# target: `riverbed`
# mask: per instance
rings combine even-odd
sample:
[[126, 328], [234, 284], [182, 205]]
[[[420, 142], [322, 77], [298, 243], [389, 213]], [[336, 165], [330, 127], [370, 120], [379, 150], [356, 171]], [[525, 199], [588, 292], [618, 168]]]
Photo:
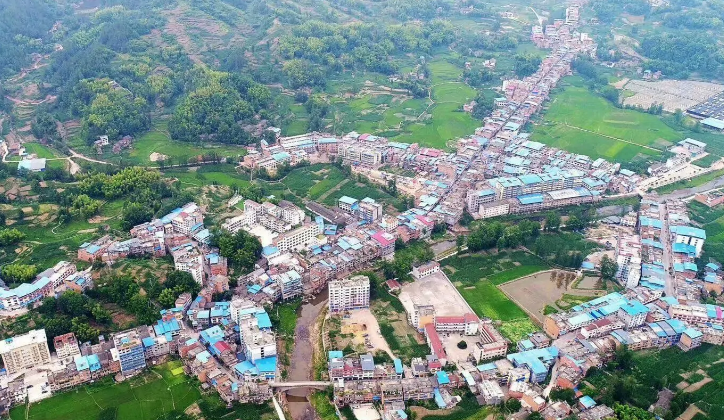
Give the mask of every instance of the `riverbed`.
[[[312, 300], [304, 303], [299, 307], [297, 325], [295, 331], [295, 342], [290, 361], [289, 373], [287, 381], [305, 381], [313, 379], [313, 357], [314, 349], [313, 338], [309, 333], [314, 330], [315, 323], [327, 302], [327, 293], [326, 288]], [[296, 388], [287, 392], [287, 406], [293, 420], [312, 420], [314, 416], [313, 408], [307, 399], [311, 391], [307, 388]]]

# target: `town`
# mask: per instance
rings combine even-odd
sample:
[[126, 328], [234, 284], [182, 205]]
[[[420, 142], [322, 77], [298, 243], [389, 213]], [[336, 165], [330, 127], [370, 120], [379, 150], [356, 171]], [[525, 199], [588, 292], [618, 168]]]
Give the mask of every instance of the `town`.
[[[721, 211], [724, 199], [721, 187], [685, 189], [693, 179], [719, 176], [724, 165], [708, 130], [724, 127], [709, 108], [717, 106], [716, 96], [690, 108], [687, 115], [695, 120], [690, 136], [670, 143], [646, 169], [634, 171], [620, 161], [570, 151], [537, 141], [533, 134], [565, 78], [577, 75], [575, 61], [599, 59], [597, 19], [584, 22], [580, 17], [590, 1], [571, 0], [548, 22], [530, 7], [538, 22], [524, 32], [527, 43], [545, 53], [526, 77], [507, 77], [486, 93], [494, 93], [489, 111], [474, 132], [447, 141], [444, 147], [396, 140], [392, 134], [310, 124], [309, 133], [283, 136], [281, 128], [262, 124], [252, 127], [258, 142], [245, 142], [234, 160], [211, 155], [195, 162], [175, 162], [154, 149], [157, 164], [177, 177], [154, 188], [174, 206], [145, 209], [149, 217], [114, 228], [109, 225], [56, 241], [71, 254], [23, 282], [0, 280], [0, 320], [15, 320], [76, 295], [90, 300], [113, 287], [117, 268], [126, 262], [163, 262], [169, 270], [153, 279], [169, 299], [144, 302], [152, 316], [130, 320], [110, 332], [90, 337], [72, 332], [56, 335], [31, 320], [20, 333], [0, 339], [0, 415], [24, 415], [57, 397], [97, 386], [139, 386], [157, 374], [173, 399], [169, 420], [179, 412], [168, 379], [173, 377], [226, 408], [268, 406], [264, 419], [413, 420], [430, 416], [439, 419], [474, 410], [487, 418], [565, 420], [625, 420], [625, 400], [594, 397], [608, 391], [591, 377], [629, 375], [631, 367], [607, 371], [644, 351], [672, 351], [683, 354], [724, 346], [724, 265], [706, 251], [720, 244], [709, 238], [702, 219]], [[315, 197], [298, 195], [282, 179], [313, 165], [323, 173], [331, 168], [359, 191], [386, 191], [400, 206], [372, 194], [340, 192], [335, 184]], [[674, 383], [657, 384], [658, 399], [644, 419], [672, 416], [672, 400], [721, 379], [700, 369]], [[210, 188], [197, 198], [169, 187], [194, 180], [217, 187], [217, 181], [204, 178], [204, 164], [226, 164], [236, 176], [228, 194]], [[45, 158], [9, 140], [2, 143], [3, 161], [17, 153], [18, 177], [44, 174], [58, 158]], [[551, 259], [521, 238], [506, 243], [505, 230], [525, 225], [527, 238], [557, 234], [560, 242], [586, 241], [585, 252], [561, 247]], [[495, 293], [515, 308], [516, 314], [501, 314], [470, 299], [473, 294]], [[486, 280], [509, 269], [516, 273], [479, 291], [470, 279]], [[215, 418], [197, 404], [181, 407], [190, 418]], [[12, 201], [48, 186], [43, 180], [13, 192]], [[483, 94], [454, 111], [468, 117], [482, 104]], [[123, 136], [112, 148], [114, 155], [133, 148], [133, 136]], [[101, 158], [110, 135], [93, 135], [92, 146]], [[86, 158], [89, 164], [108, 165], [108, 172], [126, 169], [124, 164]], [[505, 270], [460, 266], [472, 258]], [[410, 73], [425, 80], [423, 55]], [[189, 280], [177, 289], [167, 279], [178, 274]], [[193, 130], [173, 119], [166, 130]], [[477, 234], [492, 244], [476, 247], [470, 239]], [[255, 90], [245, 80], [233, 80], [245, 93]], [[645, 71], [646, 80], [661, 77], [662, 72]], [[313, 98], [303, 101], [313, 120]], [[416, 255], [401, 263], [398, 255], [415, 251]], [[496, 58], [487, 58], [485, 68], [496, 68]], [[32, 248], [15, 250], [19, 261]], [[135, 170], [149, 173], [157, 167], [139, 166]], [[505, 327], [520, 322], [523, 333]], [[254, 191], [260, 178], [267, 190]], [[543, 291], [542, 278], [554, 292]], [[585, 224], [577, 217], [589, 211]], [[90, 176], [72, 182], [93, 182]], [[128, 274], [131, 284], [140, 273]]]

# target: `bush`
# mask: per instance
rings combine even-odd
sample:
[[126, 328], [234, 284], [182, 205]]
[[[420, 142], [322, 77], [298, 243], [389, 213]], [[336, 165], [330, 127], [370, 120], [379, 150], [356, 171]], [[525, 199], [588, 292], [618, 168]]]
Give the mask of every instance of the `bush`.
[[462, 340], [456, 344], [459, 349], [466, 349], [467, 347], [467, 343], [463, 340]]

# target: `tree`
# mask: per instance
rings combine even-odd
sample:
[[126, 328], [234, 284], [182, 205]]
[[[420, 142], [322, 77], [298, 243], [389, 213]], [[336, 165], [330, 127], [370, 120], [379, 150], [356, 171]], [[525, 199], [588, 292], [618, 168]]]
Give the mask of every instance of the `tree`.
[[95, 340], [99, 335], [99, 331], [96, 329], [91, 327], [88, 322], [79, 317], [76, 317], [71, 320], [71, 330], [75, 335], [79, 342], [83, 342]]
[[86, 220], [96, 214], [100, 208], [100, 203], [96, 200], [91, 199], [88, 195], [80, 194], [73, 199], [70, 210], [71, 214], [75, 217], [78, 217], [84, 220]]
[[13, 245], [25, 239], [26, 235], [22, 232], [14, 228], [9, 229], [4, 229], [0, 230], [0, 246], [4, 246]]
[[521, 410], [522, 405], [519, 399], [511, 398], [504, 403], [504, 408], [507, 413], [516, 413]]
[[37, 267], [34, 265], [28, 265], [17, 263], [12, 263], [2, 267], [0, 273], [3, 279], [7, 283], [25, 283], [31, 281], [37, 275]]
[[538, 412], [532, 412], [527, 418], [526, 420], [545, 420], [543, 416]]
[[571, 406], [575, 405], [576, 399], [576, 395], [574, 389], [564, 388], [559, 389], [552, 389], [549, 396], [550, 401], [565, 401]]
[[88, 297], [74, 291], [68, 290], [61, 295], [58, 299], [58, 309], [64, 313], [71, 317], [80, 317], [86, 315], [88, 311], [87, 305], [88, 303]]
[[213, 233], [212, 240], [212, 245], [217, 246], [221, 255], [227, 258], [230, 263], [236, 267], [245, 270], [253, 269], [254, 265], [261, 255], [262, 247], [257, 237], [243, 230], [239, 230], [236, 234], [232, 234], [224, 230], [217, 230]]
[[618, 271], [618, 265], [615, 260], [611, 259], [608, 255], [604, 255], [601, 260], [600, 267], [601, 277], [606, 280], [614, 280]]
[[462, 340], [457, 343], [457, 347], [460, 349], [466, 349], [467, 347], [468, 346], [466, 341]]
[[545, 223], [545, 230], [549, 231], [553, 231], [558, 230], [561, 224], [561, 219], [560, 214], [554, 211], [551, 211], [546, 214]]
[[161, 306], [165, 308], [169, 308], [173, 306], [177, 297], [173, 289], [165, 289], [159, 294], [158, 301]]
[[148, 206], [141, 203], [131, 202], [124, 207], [121, 218], [121, 228], [124, 230], [129, 230], [135, 226], [152, 220], [153, 216], [153, 209], [149, 208]]
[[112, 321], [112, 317], [110, 312], [104, 308], [99, 304], [95, 304], [92, 308], [91, 313], [94, 319], [98, 322], [102, 324], [108, 324]]

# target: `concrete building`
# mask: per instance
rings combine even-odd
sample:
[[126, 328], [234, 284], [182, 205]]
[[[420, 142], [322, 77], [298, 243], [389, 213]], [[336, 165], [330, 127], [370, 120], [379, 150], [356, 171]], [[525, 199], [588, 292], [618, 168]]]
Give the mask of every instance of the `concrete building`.
[[483, 397], [485, 401], [486, 405], [497, 405], [503, 402], [504, 394], [499, 384], [496, 381], [486, 380], [477, 385], [479, 386], [480, 392]]
[[675, 243], [681, 243], [693, 246], [696, 250], [696, 258], [701, 255], [702, 248], [706, 239], [706, 233], [703, 229], [687, 226], [670, 226], [670, 230]]
[[368, 308], [370, 303], [370, 281], [368, 277], [359, 275], [350, 278], [330, 281], [328, 286], [329, 294], [329, 308], [331, 312], [339, 312], [357, 309]]
[[47, 343], [46, 331], [43, 329], [29, 331], [25, 334], [0, 341], [0, 356], [2, 356], [3, 363], [9, 375], [22, 372], [26, 369], [39, 366], [50, 362], [50, 352]]
[[479, 208], [479, 214], [481, 219], [483, 219], [506, 215], [510, 213], [510, 204], [506, 201], [495, 201], [483, 204]]
[[309, 223], [289, 232], [283, 234], [274, 239], [274, 243], [281, 253], [291, 250], [312, 245], [316, 243], [316, 236], [320, 233], [318, 225], [313, 223]]
[[440, 264], [434, 260], [429, 262], [413, 266], [412, 272], [413, 276], [417, 279], [421, 279], [427, 276], [435, 273], [440, 272]]
[[58, 359], [68, 359], [81, 354], [80, 351], [79, 345], [75, 336], [73, 333], [69, 333], [54, 337], [53, 342], [55, 351], [57, 355]]
[[121, 369], [121, 373], [125, 376], [132, 375], [146, 367], [144, 347], [141, 339], [137, 330], [133, 329], [118, 333], [113, 336], [113, 341], [119, 355]]

